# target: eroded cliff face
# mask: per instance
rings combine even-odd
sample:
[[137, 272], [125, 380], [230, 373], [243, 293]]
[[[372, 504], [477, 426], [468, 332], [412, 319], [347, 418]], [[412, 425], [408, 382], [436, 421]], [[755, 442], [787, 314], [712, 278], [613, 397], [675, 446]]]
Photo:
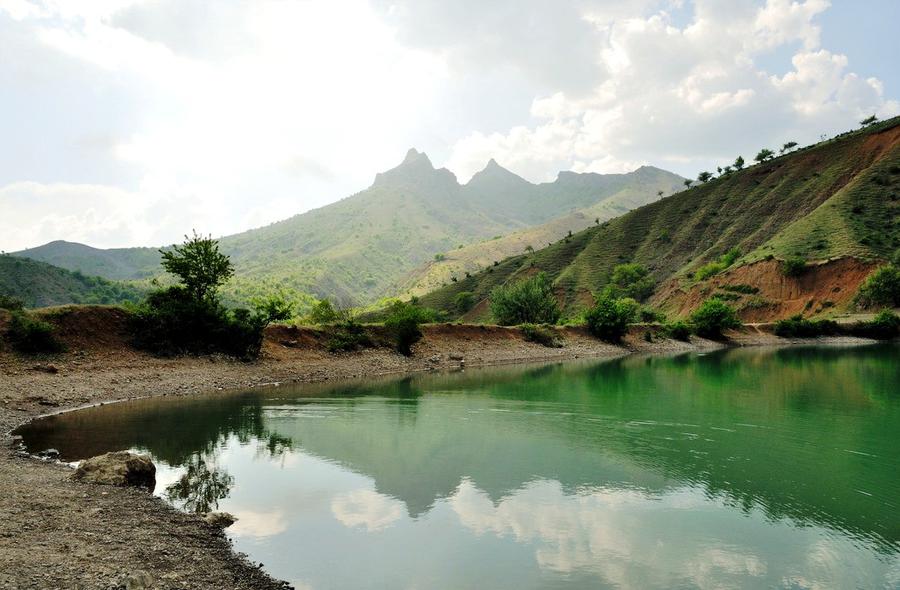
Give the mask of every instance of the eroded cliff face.
[[714, 295], [730, 300], [744, 322], [766, 322], [786, 318], [796, 314], [813, 315], [836, 311], [847, 311], [852, 305], [853, 299], [862, 283], [882, 263], [850, 257], [844, 257], [810, 264], [800, 276], [786, 276], [779, 260], [765, 260], [727, 270], [701, 283], [688, 286], [680, 279], [673, 279], [663, 284], [652, 298], [651, 303], [673, 316], [686, 317], [705, 300]]

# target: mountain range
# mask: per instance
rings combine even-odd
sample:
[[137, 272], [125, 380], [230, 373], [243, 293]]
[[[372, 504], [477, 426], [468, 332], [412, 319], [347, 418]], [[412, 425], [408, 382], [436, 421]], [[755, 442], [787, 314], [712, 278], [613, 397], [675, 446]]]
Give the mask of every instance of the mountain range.
[[[484, 267], [486, 261], [505, 257], [519, 251], [522, 240], [534, 240], [534, 248], [569, 231], [575, 231], [659, 198], [660, 191], [666, 194], [682, 184], [682, 177], [648, 166], [627, 174], [560, 173], [556, 181], [534, 185], [492, 161], [464, 185], [448, 170], [434, 167], [426, 155], [412, 148], [399, 166], [377, 175], [371, 187], [342, 200], [264, 227], [221, 238], [220, 249], [231, 257], [237, 272], [225, 290], [226, 300], [243, 301], [262, 291], [278, 288], [302, 296], [328, 297], [345, 304], [365, 304], [406, 291], [423, 291], [449, 279], [452, 273]], [[98, 249], [82, 244], [57, 241], [13, 254], [67, 269], [114, 280], [146, 280], [161, 274], [157, 248]], [[428, 265], [437, 256], [449, 264]]]

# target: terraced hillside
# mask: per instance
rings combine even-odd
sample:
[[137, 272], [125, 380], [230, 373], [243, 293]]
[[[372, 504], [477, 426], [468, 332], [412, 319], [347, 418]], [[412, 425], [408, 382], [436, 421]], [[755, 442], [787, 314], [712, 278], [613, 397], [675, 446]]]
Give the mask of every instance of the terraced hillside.
[[[366, 303], [401, 291], [412, 271], [438, 254], [453, 251], [463, 246], [543, 224], [557, 217], [592, 208], [612, 197], [615, 212], [658, 198], [657, 190], [670, 191], [682, 181], [676, 175], [650, 167], [629, 174], [607, 175], [562, 173], [556, 182], [535, 185], [491, 162], [463, 186], [447, 169], [435, 169], [426, 155], [411, 149], [402, 164], [379, 175], [368, 189], [333, 204], [264, 227], [221, 238], [221, 248], [235, 263], [236, 276], [222, 291], [229, 301], [240, 301], [267, 289], [278, 288], [294, 293], [298, 300], [309, 300], [307, 295], [326, 296], [347, 303]], [[78, 244], [56, 242], [18, 254], [70, 268], [116, 278], [142, 279], [159, 272], [159, 253], [149, 248], [99, 250]], [[579, 229], [574, 223], [565, 222], [569, 229]]]
[[[532, 254], [520, 254], [422, 297], [422, 303], [460, 316], [454, 301], [459, 292], [472, 292], [480, 303], [465, 316], [471, 320], [489, 320], [487, 300], [492, 287], [542, 270], [550, 275], [568, 317], [577, 315], [608, 282], [615, 265], [632, 262], [645, 266], [658, 287], [649, 303], [673, 315], [683, 315], [712, 293], [726, 293], [746, 319], [771, 319], [799, 311], [827, 313], [846, 308], [865, 276], [900, 247], [900, 117], [735, 172], [637, 209], [622, 216], [559, 241]], [[741, 255], [726, 269], [711, 273], [697, 271], [735, 247]], [[808, 264], [792, 277], [784, 272], [786, 259], [800, 260]], [[830, 293], [820, 292], [827, 276], [832, 285]]]
[[7, 255], [0, 255], [0, 295], [12, 296], [23, 301], [27, 307], [41, 307], [74, 303], [109, 304], [138, 301], [143, 294], [141, 290], [131, 286], [94, 276], [90, 276], [60, 268], [38, 261]]

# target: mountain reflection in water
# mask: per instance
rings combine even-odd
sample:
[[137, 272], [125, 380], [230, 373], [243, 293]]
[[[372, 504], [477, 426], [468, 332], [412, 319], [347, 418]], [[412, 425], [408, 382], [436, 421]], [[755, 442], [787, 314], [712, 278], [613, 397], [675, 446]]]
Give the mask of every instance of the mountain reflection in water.
[[230, 530], [237, 548], [264, 562], [271, 574], [315, 587], [775, 587], [897, 587], [900, 583], [900, 519], [896, 518], [900, 484], [900, 460], [896, 451], [900, 417], [898, 347], [737, 349], [703, 356], [637, 357], [600, 362], [508, 368], [327, 386], [308, 386], [174, 399], [152, 399], [94, 408], [37, 421], [21, 431], [30, 450], [56, 447], [70, 461], [113, 450], [136, 449], [151, 453], [161, 468], [157, 492], [188, 511], [227, 510], [240, 518]]

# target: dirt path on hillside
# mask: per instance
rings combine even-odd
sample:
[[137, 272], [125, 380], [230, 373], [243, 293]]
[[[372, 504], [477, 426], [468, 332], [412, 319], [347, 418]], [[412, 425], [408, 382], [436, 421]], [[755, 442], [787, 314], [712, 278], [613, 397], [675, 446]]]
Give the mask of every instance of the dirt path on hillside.
[[[194, 515], [180, 513], [147, 492], [72, 482], [70, 467], [33, 458], [18, 450], [16, 441], [5, 432], [35, 416], [92, 403], [147, 396], [176, 395], [258, 386], [275, 382], [309, 382], [417, 371], [439, 370], [527, 361], [546, 361], [593, 357], [613, 357], [634, 352], [665, 353], [716, 348], [722, 345], [699, 339], [690, 344], [663, 339], [645, 342], [642, 328], [629, 335], [621, 348], [602, 343], [578, 329], [564, 329], [566, 347], [555, 349], [524, 341], [518, 329], [472, 326], [430, 326], [410, 359], [384, 348], [340, 355], [326, 353], [309, 332], [279, 328], [268, 333], [262, 360], [249, 364], [216, 357], [159, 359], [131, 350], [116, 337], [92, 338], [90, 332], [97, 329], [98, 321], [77, 328], [78, 318], [68, 318], [70, 330], [62, 329], [69, 352], [49, 358], [23, 358], [0, 350], [0, 432], [4, 433], [0, 453], [0, 588], [126, 588], [129, 576], [148, 575], [154, 589], [285, 588], [284, 584], [268, 577], [259, 567], [234, 553], [225, 534]], [[738, 336], [742, 344], [784, 342], [771, 336], [749, 332]]]

